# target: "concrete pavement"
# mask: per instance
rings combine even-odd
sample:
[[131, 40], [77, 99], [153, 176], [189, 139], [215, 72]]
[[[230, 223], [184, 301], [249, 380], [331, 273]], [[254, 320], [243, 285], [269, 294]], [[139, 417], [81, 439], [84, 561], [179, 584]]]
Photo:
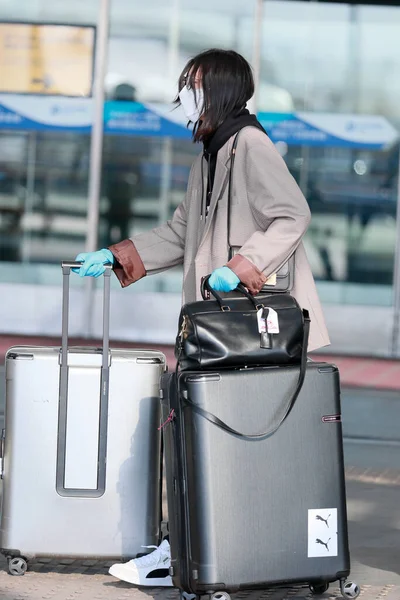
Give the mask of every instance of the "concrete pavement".
[[[371, 456], [364, 451], [368, 444], [359, 443], [356, 454], [347, 441], [345, 443], [349, 532], [352, 562], [351, 579], [362, 585], [362, 600], [400, 600], [400, 469], [371, 468], [368, 464]], [[60, 564], [42, 562], [32, 565], [25, 577], [12, 577], [5, 572], [6, 564], [4, 558], [0, 562], [0, 600], [129, 600], [178, 600], [178, 593], [172, 589], [141, 589], [116, 581], [107, 574], [108, 565], [88, 561], [84, 563]], [[307, 588], [292, 587], [278, 590], [273, 589], [248, 593], [244, 592], [234, 595], [234, 600], [304, 600], [312, 597]], [[375, 454], [381, 454], [379, 459], [383, 464], [391, 454], [391, 447], [385, 448], [381, 445], [372, 446]], [[341, 597], [339, 586], [333, 583], [329, 591], [322, 597], [326, 600], [335, 600]], [[349, 464], [354, 455], [360, 465], [356, 467]]]
[[[400, 594], [400, 471], [379, 482], [379, 473], [368, 475], [368, 470], [354, 469], [349, 468], [347, 482], [349, 528], [352, 562], [351, 579], [362, 585], [362, 594], [360, 598], [364, 600], [400, 600]], [[3, 561], [0, 573], [0, 596], [1, 600], [142, 600], [178, 600], [178, 592], [172, 589], [139, 589], [115, 580], [107, 575], [107, 567], [103, 565], [92, 565], [90, 561], [82, 565], [35, 564], [24, 577], [12, 577], [5, 573]], [[307, 588], [294, 587], [285, 589], [250, 592], [242, 592], [233, 596], [234, 600], [304, 600], [312, 597]], [[325, 600], [335, 600], [341, 597], [338, 585], [332, 584], [329, 591], [321, 597]], [[398, 479], [398, 483], [391, 483]]]
[[[344, 427], [349, 529], [352, 563], [351, 579], [362, 585], [362, 600], [400, 600], [400, 428], [400, 394], [396, 391], [344, 388], [342, 395], [343, 421]], [[4, 558], [0, 562], [0, 600], [127, 600], [178, 600], [178, 592], [172, 589], [138, 589], [115, 580], [107, 575], [107, 565], [90, 562], [75, 564], [36, 563], [32, 565], [25, 577], [10, 577], [5, 570], [6, 564]], [[234, 595], [234, 600], [304, 600], [312, 597], [307, 588], [296, 587], [287, 589], [244, 592]], [[3, 424], [4, 372], [0, 366], [0, 428]], [[331, 589], [321, 598], [333, 600], [341, 597], [339, 586], [333, 583]]]

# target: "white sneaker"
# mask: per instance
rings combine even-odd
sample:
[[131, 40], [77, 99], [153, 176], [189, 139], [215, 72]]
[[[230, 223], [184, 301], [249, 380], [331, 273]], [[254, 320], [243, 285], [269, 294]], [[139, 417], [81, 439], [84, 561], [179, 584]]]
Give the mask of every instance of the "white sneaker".
[[123, 581], [139, 586], [160, 587], [158, 586], [169, 587], [173, 587], [172, 580], [169, 574], [169, 568], [171, 563], [170, 548], [168, 540], [164, 540], [159, 546], [143, 546], [147, 548], [156, 548], [153, 552], [139, 558], [130, 561], [124, 564], [115, 564], [109, 569], [109, 573], [113, 576]]

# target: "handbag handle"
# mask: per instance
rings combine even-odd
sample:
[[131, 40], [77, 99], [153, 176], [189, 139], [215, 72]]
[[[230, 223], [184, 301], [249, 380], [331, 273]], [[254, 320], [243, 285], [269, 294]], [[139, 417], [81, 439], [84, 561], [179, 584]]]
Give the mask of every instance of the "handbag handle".
[[[203, 300], [207, 300], [207, 292], [209, 292], [217, 301], [220, 307], [221, 311], [226, 311], [231, 309], [223, 302], [223, 298], [210, 286], [209, 281], [211, 274], [202, 279], [201, 284], [201, 293]], [[248, 291], [243, 284], [239, 283], [236, 289], [238, 291], [248, 298], [253, 305], [255, 310], [257, 310], [263, 306], [257, 303], [255, 299]]]
[[216, 416], [195, 404], [188, 398], [183, 397], [183, 401], [188, 405], [196, 412], [221, 429], [240, 438], [247, 439], [260, 439], [272, 436], [281, 426], [289, 415], [298, 397], [303, 385], [306, 373], [307, 359], [307, 352], [310, 324], [309, 312], [303, 308], [304, 327], [302, 351], [299, 375], [295, 390], [287, 404], [284, 411], [283, 416], [279, 419], [278, 424], [263, 432], [255, 434], [248, 434], [240, 432], [231, 427]]

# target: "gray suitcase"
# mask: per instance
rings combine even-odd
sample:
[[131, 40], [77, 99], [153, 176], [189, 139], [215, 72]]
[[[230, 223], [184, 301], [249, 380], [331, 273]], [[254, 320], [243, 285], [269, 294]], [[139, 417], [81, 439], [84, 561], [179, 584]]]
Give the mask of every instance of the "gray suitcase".
[[1, 444], [3, 491], [0, 539], [1, 552], [9, 558], [9, 573], [17, 575], [24, 574], [28, 561], [34, 558], [96, 558], [101, 560], [131, 558], [143, 552], [142, 546], [159, 544], [161, 521], [161, 465], [160, 408], [158, 394], [160, 377], [165, 369], [165, 356], [159, 352], [136, 350], [109, 350], [110, 269], [106, 269], [104, 280], [104, 315], [103, 348], [68, 348], [68, 304], [70, 268], [77, 263], [63, 263], [63, 324], [62, 347], [13, 347], [6, 354], [6, 412]]
[[[332, 582], [339, 580], [344, 598], [356, 598], [360, 592], [359, 585], [346, 579], [350, 573], [341, 418], [339, 373], [334, 365], [309, 362], [302, 389], [289, 415], [281, 423], [299, 376], [298, 366], [253, 368], [213, 371], [188, 371], [162, 376], [160, 395], [162, 400], [171, 552], [171, 573], [174, 585], [184, 592], [211, 596], [211, 600], [230, 600], [229, 592], [282, 585], [309, 584], [314, 595], [323, 594]], [[275, 424], [282, 423], [275, 433], [258, 438], [234, 435], [216, 425], [215, 416], [236, 430], [248, 434], [258, 434]]]

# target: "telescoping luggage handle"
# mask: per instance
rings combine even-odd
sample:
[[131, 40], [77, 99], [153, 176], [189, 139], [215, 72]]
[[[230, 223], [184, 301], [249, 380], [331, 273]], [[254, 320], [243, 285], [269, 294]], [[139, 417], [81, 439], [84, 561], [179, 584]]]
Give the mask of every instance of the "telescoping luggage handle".
[[100, 497], [105, 493], [106, 473], [107, 437], [108, 421], [109, 371], [109, 327], [110, 305], [110, 279], [112, 267], [111, 263], [105, 264], [103, 302], [103, 337], [102, 360], [100, 388], [100, 414], [98, 454], [97, 489], [74, 489], [65, 487], [66, 441], [67, 433], [68, 383], [68, 344], [70, 273], [72, 268], [79, 268], [82, 263], [65, 261], [61, 263], [63, 275], [62, 320], [62, 337], [60, 375], [59, 406], [59, 418], [58, 427], [56, 488], [58, 493], [63, 496], [76, 497]]
[[[67, 365], [68, 341], [69, 315], [69, 279], [71, 268], [81, 268], [82, 262], [71, 262], [65, 261], [61, 263], [63, 274], [63, 287], [62, 310], [62, 346], [61, 365]], [[110, 279], [112, 268], [112, 263], [105, 264], [104, 281], [103, 310], [103, 369], [108, 369], [109, 335], [110, 296]]]

